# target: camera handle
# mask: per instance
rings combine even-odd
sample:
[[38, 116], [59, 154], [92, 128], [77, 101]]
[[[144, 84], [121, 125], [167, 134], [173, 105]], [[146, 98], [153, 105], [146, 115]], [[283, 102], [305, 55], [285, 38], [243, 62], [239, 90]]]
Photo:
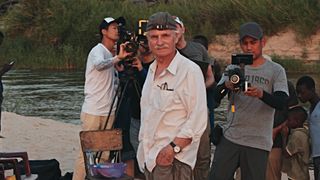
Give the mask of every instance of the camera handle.
[[[235, 113], [236, 109], [235, 109], [234, 94], [233, 93], [235, 92], [231, 92], [231, 112], [234, 113]], [[240, 70], [243, 75], [245, 74], [245, 65], [247, 64], [240, 62], [242, 63], [239, 63]]]
[[245, 63], [240, 63], [239, 66], [242, 74], [244, 75], [245, 73]]

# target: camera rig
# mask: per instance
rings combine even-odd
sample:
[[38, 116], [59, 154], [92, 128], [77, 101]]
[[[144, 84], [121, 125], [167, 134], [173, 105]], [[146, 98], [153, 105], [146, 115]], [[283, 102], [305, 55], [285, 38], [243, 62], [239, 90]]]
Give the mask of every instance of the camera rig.
[[232, 57], [231, 64], [235, 65], [239, 65], [239, 67], [235, 67], [234, 69], [230, 69], [227, 73], [229, 77], [229, 81], [234, 85], [235, 90], [239, 90], [246, 91], [247, 89], [250, 85], [245, 79], [245, 68], [244, 70], [245, 65], [249, 65], [253, 63], [253, 55], [251, 54], [247, 54], [243, 53], [245, 54], [232, 54]]
[[133, 68], [132, 67], [132, 63], [137, 55], [138, 54], [139, 46], [141, 46], [145, 48], [149, 46], [144, 45], [147, 44], [146, 32], [147, 20], [141, 19], [142, 20], [138, 20], [138, 23], [136, 32], [133, 32], [126, 29], [125, 24], [125, 20], [124, 23], [119, 24], [119, 39], [117, 42], [117, 52], [119, 52], [120, 48], [120, 44], [125, 43], [126, 43], [124, 50], [127, 52], [131, 53], [131, 55], [126, 57], [122, 62], [120, 63], [124, 65], [124, 74], [127, 76], [131, 77], [137, 69]]

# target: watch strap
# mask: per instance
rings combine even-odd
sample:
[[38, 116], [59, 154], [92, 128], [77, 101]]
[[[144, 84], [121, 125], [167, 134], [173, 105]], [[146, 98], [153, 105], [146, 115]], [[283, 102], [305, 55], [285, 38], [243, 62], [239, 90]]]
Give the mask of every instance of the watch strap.
[[170, 144], [173, 148], [177, 146], [172, 140], [170, 143]]

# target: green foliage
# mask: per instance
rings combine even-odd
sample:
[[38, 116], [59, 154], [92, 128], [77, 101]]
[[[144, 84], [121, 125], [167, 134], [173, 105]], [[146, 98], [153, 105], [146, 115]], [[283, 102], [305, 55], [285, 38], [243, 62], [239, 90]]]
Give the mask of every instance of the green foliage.
[[303, 61], [305, 60], [298, 59], [291, 57], [280, 57], [276, 55], [274, 55], [273, 57], [272, 55], [272, 60], [280, 64], [284, 67], [285, 67], [287, 73], [299, 73], [303, 74], [308, 73], [312, 73], [319, 74], [320, 64], [318, 61], [309, 62]]
[[168, 3], [162, 0], [157, 3], [152, 5], [145, 3], [134, 4], [131, 0], [54, 0], [22, 0], [12, 8], [4, 16], [0, 17], [0, 29], [5, 33], [6, 37], [1, 49], [0, 50], [0, 57], [4, 59], [14, 58], [18, 60], [17, 66], [23, 68], [27, 67], [38, 68], [84, 68], [85, 62], [88, 51], [99, 41], [98, 26], [104, 17], [110, 16], [115, 17], [123, 16], [127, 21], [127, 29], [134, 31], [137, 26], [138, 19], [146, 19], [152, 14], [159, 11], [167, 11], [174, 15], [181, 17], [186, 25], [188, 38], [201, 33], [211, 39], [218, 34], [236, 33], [240, 25], [247, 21], [255, 21], [261, 24], [266, 34], [270, 35], [288, 27], [293, 27], [302, 38], [310, 37], [319, 27], [320, 23], [319, 2], [316, 0], [284, 0], [280, 1], [272, 0], [192, 0], [175, 0]]

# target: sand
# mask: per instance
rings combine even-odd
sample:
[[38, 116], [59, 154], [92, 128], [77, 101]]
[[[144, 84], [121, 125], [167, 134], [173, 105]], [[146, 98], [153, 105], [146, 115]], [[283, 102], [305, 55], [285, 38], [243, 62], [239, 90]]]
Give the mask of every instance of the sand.
[[[271, 55], [277, 55], [283, 57], [291, 57], [302, 60], [306, 63], [314, 61], [318, 61], [320, 58], [319, 44], [320, 42], [320, 29], [313, 35], [308, 38], [302, 40], [292, 29], [286, 29], [272, 36], [267, 36], [266, 39], [267, 40], [266, 45], [264, 48], [264, 54]], [[225, 35], [218, 35], [214, 38], [209, 46], [209, 54], [219, 60], [223, 60], [226, 62], [230, 62], [230, 56], [232, 53], [241, 52], [238, 39], [238, 34], [229, 34]]]
[[15, 152], [24, 151], [28, 152], [29, 159], [36, 160], [55, 159], [59, 161], [62, 175], [68, 172], [72, 172], [75, 159], [80, 147], [78, 135], [81, 128], [81, 125], [75, 125], [37, 117], [27, 117], [8, 112], [2, 112], [2, 129], [0, 135], [5, 138], [0, 138], [0, 152]]
[[[8, 112], [2, 112], [2, 130], [0, 135], [5, 137], [0, 139], [0, 152], [13, 152], [24, 151], [28, 152], [29, 159], [33, 160], [50, 159], [55, 159], [59, 161], [61, 170], [63, 176], [67, 171], [72, 173], [75, 159], [80, 147], [79, 140], [79, 133], [81, 129], [81, 125], [75, 125], [37, 117], [31, 117], [23, 116]], [[313, 180], [313, 171], [309, 171], [311, 176], [310, 180]], [[282, 176], [282, 180], [288, 179], [284, 173]]]

